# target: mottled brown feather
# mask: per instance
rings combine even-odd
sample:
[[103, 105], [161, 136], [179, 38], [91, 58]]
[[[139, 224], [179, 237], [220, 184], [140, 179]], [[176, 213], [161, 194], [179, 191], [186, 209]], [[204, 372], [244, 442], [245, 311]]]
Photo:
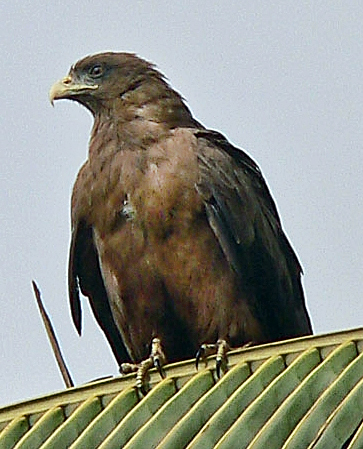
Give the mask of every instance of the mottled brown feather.
[[[258, 167], [246, 153], [234, 147], [219, 133], [207, 130], [193, 118], [179, 94], [172, 89], [153, 65], [131, 54], [119, 53], [105, 53], [85, 58], [72, 67], [69, 75], [73, 84], [98, 85], [94, 90], [59, 94], [56, 98], [69, 98], [86, 106], [94, 116], [88, 158], [77, 178], [72, 195], [72, 238], [69, 269], [69, 288], [73, 318], [79, 332], [81, 327], [81, 310], [78, 290], [88, 297], [96, 317], [110, 343], [119, 363], [128, 358], [136, 362], [147, 355], [149, 343], [154, 335], [162, 339], [169, 362], [192, 356], [202, 342], [225, 338], [233, 345], [241, 345], [249, 341], [264, 342], [312, 333], [301, 284], [301, 266], [282, 229], [276, 207]], [[101, 76], [92, 77], [92, 68], [101, 67]]]

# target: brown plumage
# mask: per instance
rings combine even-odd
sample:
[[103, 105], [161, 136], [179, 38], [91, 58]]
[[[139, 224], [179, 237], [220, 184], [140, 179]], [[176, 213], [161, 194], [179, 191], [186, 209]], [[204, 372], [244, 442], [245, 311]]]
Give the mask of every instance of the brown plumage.
[[79, 290], [88, 297], [94, 313], [110, 344], [119, 363], [129, 360], [138, 361], [148, 355], [149, 344], [154, 336], [161, 338], [169, 362], [192, 357], [201, 343], [224, 338], [234, 347], [249, 342], [265, 342], [308, 334], [313, 332], [305, 306], [299, 262], [283, 231], [274, 202], [258, 167], [246, 153], [234, 147], [218, 132], [207, 130], [193, 118], [180, 95], [172, 89], [153, 65], [132, 54], [122, 53], [104, 53], [84, 58], [72, 67], [68, 76], [53, 86], [50, 95], [52, 100], [65, 98], [77, 101], [90, 110], [94, 118], [87, 160], [79, 172], [72, 195], [72, 238], [69, 263], [69, 291], [72, 314], [77, 330], [81, 332], [81, 311]]

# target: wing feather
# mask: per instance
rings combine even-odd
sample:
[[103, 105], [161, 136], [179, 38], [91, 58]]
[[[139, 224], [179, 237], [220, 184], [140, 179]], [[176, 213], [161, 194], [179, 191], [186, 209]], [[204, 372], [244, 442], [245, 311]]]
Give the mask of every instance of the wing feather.
[[92, 310], [99, 325], [102, 329], [108, 341], [119, 364], [130, 360], [112, 314], [100, 268], [98, 255], [94, 242], [92, 228], [87, 226], [81, 222], [76, 224], [72, 233], [69, 260], [68, 278], [70, 305], [73, 321], [79, 334], [81, 333], [81, 322], [82, 314], [80, 298], [80, 292], [89, 298], [90, 303]]
[[275, 203], [257, 165], [245, 152], [234, 147], [220, 134], [214, 131], [199, 130], [195, 132], [198, 141], [198, 157], [200, 172], [200, 179], [196, 187], [204, 202], [207, 219], [228, 261], [240, 280], [243, 288], [253, 292], [255, 313], [269, 331], [271, 339], [312, 333], [311, 324], [306, 310], [301, 281], [302, 268], [282, 228]]

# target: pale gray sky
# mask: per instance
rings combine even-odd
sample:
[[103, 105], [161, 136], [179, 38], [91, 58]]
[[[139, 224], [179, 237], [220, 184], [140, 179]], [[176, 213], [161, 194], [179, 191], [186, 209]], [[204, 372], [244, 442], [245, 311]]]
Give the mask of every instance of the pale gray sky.
[[70, 65], [85, 55], [105, 50], [132, 51], [156, 63], [172, 84], [187, 100], [196, 117], [207, 126], [221, 131], [236, 145], [245, 149], [259, 164], [276, 199], [285, 229], [305, 269], [304, 283], [308, 306], [317, 333], [362, 326], [363, 322], [362, 293], [363, 275], [363, 93], [362, 84], [363, 62], [363, 3], [350, 1], [200, 1], [85, 1], [6, 0], [1, 3], [0, 49], [2, 64], [0, 142], [1, 153], [0, 182], [1, 313], [0, 318], [0, 405], [64, 388], [40, 320], [31, 288], [31, 278], [37, 280], [61, 342], [64, 354], [77, 384], [108, 374], [117, 374], [117, 367], [102, 335], [88, 311], [84, 318], [84, 335], [79, 338], [71, 322], [67, 300], [66, 273], [69, 238], [69, 204], [71, 188], [76, 174], [86, 156], [91, 117], [85, 109], [69, 102], [59, 102], [53, 110], [48, 101], [48, 90], [52, 83], [67, 73]]

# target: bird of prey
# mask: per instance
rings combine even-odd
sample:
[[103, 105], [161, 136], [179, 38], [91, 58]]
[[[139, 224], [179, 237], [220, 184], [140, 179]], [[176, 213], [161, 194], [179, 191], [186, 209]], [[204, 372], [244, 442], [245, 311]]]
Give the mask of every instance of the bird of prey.
[[53, 85], [50, 92], [51, 101], [62, 99], [74, 100], [87, 108], [95, 118], [90, 138], [88, 158], [80, 170], [74, 186], [71, 205], [72, 233], [69, 261], [69, 296], [72, 315], [77, 331], [81, 333], [81, 315], [80, 292], [88, 298], [94, 314], [108, 341], [119, 364], [126, 361], [139, 361], [148, 356], [149, 344], [155, 336], [160, 339], [169, 362], [193, 357], [202, 342], [223, 339], [232, 346], [275, 341], [313, 333], [301, 284], [302, 267], [282, 228], [275, 204], [257, 164], [243, 151], [235, 147], [220, 133], [207, 129], [193, 117], [180, 94], [171, 88], [163, 75], [150, 63], [133, 54], [108, 52], [85, 57], [72, 66], [68, 75]]

